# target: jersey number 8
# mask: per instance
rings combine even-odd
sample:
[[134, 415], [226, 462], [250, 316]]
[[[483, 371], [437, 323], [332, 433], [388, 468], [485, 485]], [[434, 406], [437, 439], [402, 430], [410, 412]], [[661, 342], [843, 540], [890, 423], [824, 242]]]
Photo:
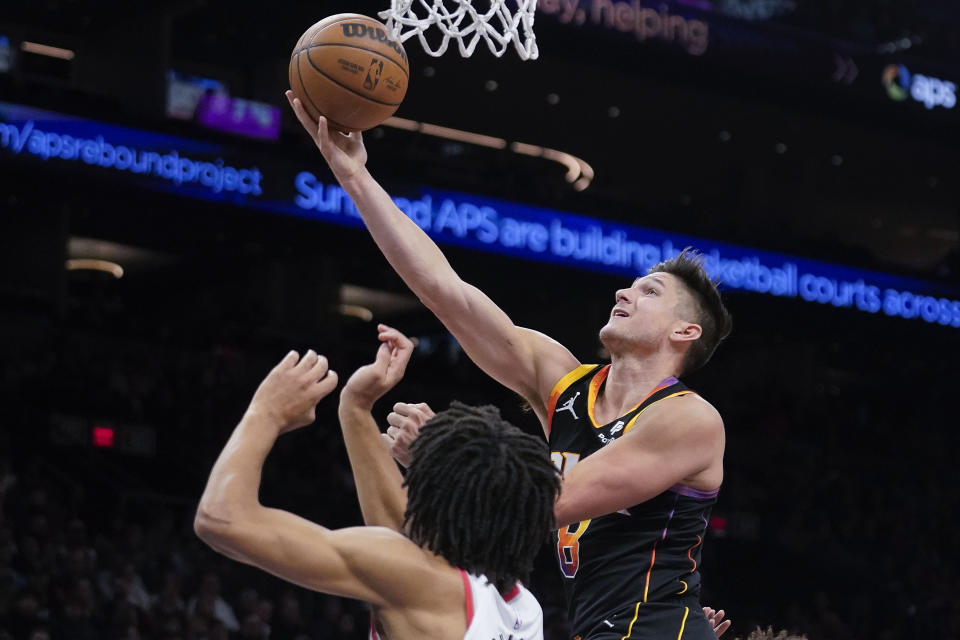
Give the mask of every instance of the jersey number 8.
[[[560, 569], [566, 578], [574, 578], [579, 568], [579, 539], [586, 531], [591, 521], [586, 520], [562, 528], [557, 531], [557, 552]], [[551, 459], [560, 473], [564, 473], [572, 469], [580, 459], [579, 454], [567, 452], [551, 452]]]

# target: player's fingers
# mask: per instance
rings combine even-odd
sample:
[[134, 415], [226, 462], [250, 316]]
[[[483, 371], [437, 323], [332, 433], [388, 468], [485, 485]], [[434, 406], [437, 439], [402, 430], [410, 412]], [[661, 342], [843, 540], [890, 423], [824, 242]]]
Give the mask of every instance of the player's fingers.
[[400, 433], [397, 437], [398, 443], [408, 446], [412, 445], [419, 435], [420, 425], [408, 423], [400, 429]]
[[378, 337], [384, 340], [386, 336], [390, 339], [397, 340], [404, 340], [409, 341], [409, 339], [401, 332], [395, 328], [381, 323], [377, 326], [378, 332]]
[[291, 90], [288, 94], [288, 99], [298, 120], [311, 137], [317, 142], [317, 123], [310, 117], [299, 98], [294, 98]]
[[715, 625], [719, 624], [725, 617], [725, 610], [719, 610], [714, 613], [713, 618]]
[[732, 622], [728, 620], [718, 626], [714, 628], [715, 634], [718, 638], [724, 634], [728, 630], [732, 624]]
[[410, 454], [408, 448], [395, 440], [391, 442], [389, 449], [391, 456], [400, 464], [405, 467], [408, 467], [410, 463]]
[[386, 368], [390, 361], [391, 357], [391, 348], [389, 343], [385, 342], [379, 345], [375, 360], [375, 364], [379, 367]]
[[411, 405], [404, 405], [400, 411], [391, 412], [387, 417], [387, 423], [406, 431], [410, 431], [415, 435], [419, 432], [419, 428], [428, 420], [430, 416], [417, 410]]
[[393, 444], [394, 444], [395, 440], [385, 433], [381, 433], [381, 439], [384, 444], [388, 449], [392, 448]]
[[435, 416], [435, 412], [425, 403], [420, 403], [412, 406], [411, 413], [417, 417], [420, 420], [421, 424], [426, 421]]
[[318, 355], [317, 359], [309, 370], [309, 379], [312, 381], [320, 381], [325, 375], [326, 377], [329, 368], [329, 364], [327, 358], [321, 355]]
[[394, 412], [387, 415], [387, 423], [399, 430], [398, 433], [408, 433], [414, 437], [419, 433], [419, 429], [423, 422], [422, 420], [402, 415]]
[[408, 417], [401, 414], [394, 412], [390, 412], [387, 416], [386, 420], [389, 425], [398, 429], [403, 428], [404, 423], [410, 419]]
[[336, 372], [331, 370], [327, 374], [323, 379], [319, 380], [316, 384], [316, 395], [318, 400], [326, 396], [334, 390], [338, 383], [338, 376]]
[[395, 342], [399, 349], [412, 351], [414, 344], [411, 339], [397, 329], [384, 325], [380, 325], [378, 328], [381, 336], [389, 336], [390, 339]]
[[392, 411], [402, 416], [407, 416], [411, 415], [414, 411], [415, 405], [410, 404], [406, 403], [398, 402], [394, 406]]
[[[349, 151], [351, 140], [348, 135], [338, 130], [331, 131], [330, 125], [326, 117], [320, 115], [319, 122], [319, 136], [322, 145], [332, 145], [344, 151]], [[330, 149], [330, 146], [325, 147]]]
[[378, 329], [378, 340], [385, 343], [389, 343], [393, 344], [397, 342], [400, 335], [397, 331], [391, 328], [381, 325]]
[[386, 344], [390, 345], [391, 354], [390, 363], [390, 371], [391, 377], [398, 380], [402, 377], [406, 367], [409, 362], [413, 352], [413, 343], [399, 332], [395, 332]]
[[297, 370], [304, 373], [309, 372], [316, 363], [319, 357], [317, 353], [313, 349], [309, 349], [300, 360], [296, 367]]
[[386, 434], [392, 441], [396, 441], [400, 433], [401, 433], [399, 428], [395, 426], [391, 426], [387, 428]]
[[299, 358], [298, 352], [294, 350], [290, 350], [284, 357], [275, 367], [276, 370], [286, 370], [295, 366]]
[[319, 116], [317, 124], [317, 141], [318, 139], [322, 151], [331, 148], [328, 146], [332, 143], [329, 130], [329, 125], [327, 119], [323, 116]]

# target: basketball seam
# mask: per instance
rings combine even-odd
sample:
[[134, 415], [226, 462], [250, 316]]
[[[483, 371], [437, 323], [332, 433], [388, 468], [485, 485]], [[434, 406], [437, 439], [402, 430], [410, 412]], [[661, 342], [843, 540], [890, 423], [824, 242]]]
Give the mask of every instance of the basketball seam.
[[396, 65], [404, 74], [407, 79], [409, 79], [408, 72], [404, 69], [404, 65], [398, 62], [394, 59], [384, 54], [356, 45], [341, 43], [320, 43], [305, 46], [294, 53], [298, 54], [303, 51], [308, 51], [313, 48], [329, 46], [339, 46], [358, 49], [369, 52], [373, 55], [377, 55], [382, 57]]
[[302, 79], [302, 75], [300, 69], [299, 53], [297, 56], [297, 69], [298, 77], [300, 80], [303, 93], [317, 112], [324, 117], [328, 119], [328, 121], [343, 129], [348, 129], [352, 128], [344, 125], [329, 118], [315, 103], [306, 88], [306, 86]]
[[[310, 34], [310, 29], [317, 26], [316, 24], [306, 31], [296, 43], [298, 46], [302, 40], [307, 39], [308, 41], [313, 39], [319, 32], [333, 25], [349, 20], [354, 20], [360, 17], [368, 17], [361, 14], [357, 14], [349, 17], [342, 18], [329, 23], [317, 29], [314, 33]], [[292, 56], [298, 54], [301, 49], [298, 49], [293, 52]], [[311, 37], [306, 38], [309, 33]]]
[[[359, 93], [350, 87], [338, 81], [326, 73], [314, 64], [308, 52], [306, 56], [309, 64], [319, 73], [330, 81], [357, 96], [375, 103], [385, 106], [397, 107], [402, 103], [388, 103]], [[306, 94], [306, 85], [304, 85], [305, 92]], [[298, 66], [299, 64], [299, 57], [298, 59]]]

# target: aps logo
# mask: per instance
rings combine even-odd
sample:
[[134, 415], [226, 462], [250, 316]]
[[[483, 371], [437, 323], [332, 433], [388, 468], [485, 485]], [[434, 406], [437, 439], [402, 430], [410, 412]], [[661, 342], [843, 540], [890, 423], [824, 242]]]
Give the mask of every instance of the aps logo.
[[948, 109], [955, 108], [957, 101], [957, 87], [955, 83], [919, 74], [913, 74], [903, 65], [892, 64], [886, 67], [882, 74], [882, 82], [890, 98], [896, 101], [904, 101], [910, 98], [925, 105], [928, 110], [939, 106]]

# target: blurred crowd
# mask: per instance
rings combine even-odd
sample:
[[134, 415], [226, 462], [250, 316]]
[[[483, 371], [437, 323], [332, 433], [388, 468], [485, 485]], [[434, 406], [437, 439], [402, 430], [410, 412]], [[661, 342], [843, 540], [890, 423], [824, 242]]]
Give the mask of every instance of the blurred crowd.
[[366, 624], [363, 608], [353, 602], [304, 592], [271, 577], [217, 556], [193, 537], [188, 506], [171, 507], [162, 503], [142, 504], [109, 513], [86, 498], [81, 485], [71, 487], [55, 481], [47, 462], [37, 458], [15, 473], [5, 461], [0, 524], [0, 638], [42, 640], [46, 638], [109, 639], [242, 639], [351, 638]]
[[[364, 638], [368, 622], [367, 609], [359, 603], [304, 591], [213, 553], [192, 534], [192, 516], [207, 473], [261, 376], [283, 351], [224, 342], [216, 346], [160, 346], [96, 332], [58, 332], [46, 359], [6, 350], [2, 366], [2, 400], [7, 408], [0, 440], [0, 640], [45, 638], [194, 640], [224, 638]], [[726, 611], [735, 624], [728, 637], [746, 637], [754, 627], [772, 625], [815, 640], [960, 638], [960, 581], [953, 515], [960, 506], [951, 465], [960, 437], [943, 416], [952, 391], [948, 363], [930, 369], [930, 360], [903, 361], [903, 349], [844, 348], [840, 353], [802, 340], [776, 348], [768, 337], [742, 342], [715, 364], [724, 376], [701, 376], [690, 383], [721, 408], [727, 427], [726, 476], [703, 552], [704, 604]], [[321, 403], [317, 426], [281, 438], [265, 469], [262, 500], [333, 528], [360, 523], [360, 516], [332, 402]], [[448, 349], [439, 354], [419, 353], [395, 400], [427, 401], [439, 407], [452, 398], [501, 404], [507, 417], [534, 432], [534, 418], [469, 365], [453, 363]], [[154, 426], [157, 434], [155, 455], [141, 456], [54, 441], [55, 415], [86, 416], [91, 424], [109, 411], [117, 420]], [[550, 545], [545, 545], [530, 586], [544, 605], [547, 640], [568, 639], [562, 591]], [[373, 354], [367, 331], [358, 339], [347, 330], [336, 346], [341, 376]], [[763, 358], [791, 361], [804, 390], [789, 392], [783, 378], [752, 373], [765, 367]], [[836, 364], [855, 357], [865, 374], [845, 379]]]

